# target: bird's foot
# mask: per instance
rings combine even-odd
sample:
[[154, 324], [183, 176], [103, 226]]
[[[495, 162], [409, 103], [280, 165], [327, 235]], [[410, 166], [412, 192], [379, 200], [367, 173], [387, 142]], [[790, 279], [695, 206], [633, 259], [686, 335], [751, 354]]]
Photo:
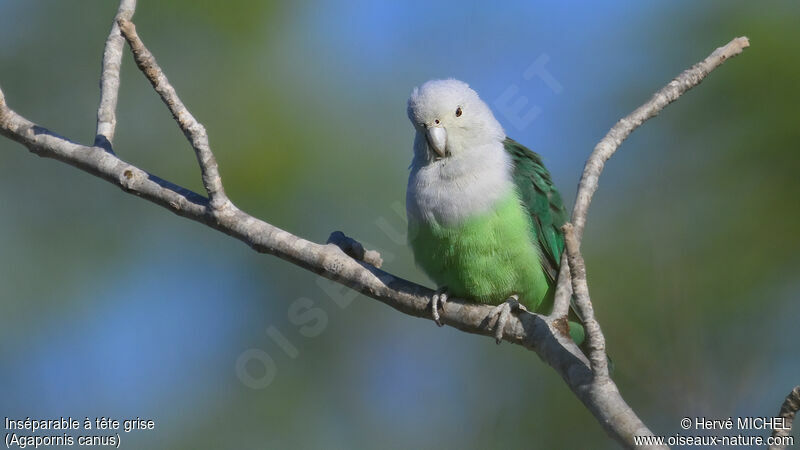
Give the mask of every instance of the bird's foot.
[[527, 311], [524, 305], [520, 304], [518, 295], [512, 295], [504, 302], [499, 305], [495, 306], [489, 314], [488, 319], [490, 323], [496, 316], [495, 327], [495, 338], [497, 344], [501, 344], [505, 326], [511, 316], [512, 312], [519, 311]]
[[445, 303], [447, 302], [448, 296], [446, 287], [442, 287], [436, 291], [432, 297], [431, 302], [432, 317], [436, 324], [440, 327], [444, 325], [441, 321], [439, 313], [440, 306], [443, 309]]

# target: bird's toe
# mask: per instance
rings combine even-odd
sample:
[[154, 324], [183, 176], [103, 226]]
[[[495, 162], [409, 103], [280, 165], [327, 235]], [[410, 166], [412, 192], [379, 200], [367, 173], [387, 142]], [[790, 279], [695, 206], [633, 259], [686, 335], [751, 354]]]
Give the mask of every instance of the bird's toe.
[[489, 314], [489, 320], [495, 319], [494, 332], [497, 345], [501, 343], [504, 333], [504, 329], [508, 321], [511, 316], [512, 312], [521, 310], [524, 311], [528, 311], [525, 307], [519, 303], [519, 298], [517, 295], [513, 295], [502, 303], [494, 307]]
[[433, 319], [438, 326], [443, 326], [439, 312], [439, 309], [444, 307], [444, 305], [447, 301], [448, 295], [445, 288], [441, 288], [434, 293], [431, 300], [431, 305], [432, 315]]

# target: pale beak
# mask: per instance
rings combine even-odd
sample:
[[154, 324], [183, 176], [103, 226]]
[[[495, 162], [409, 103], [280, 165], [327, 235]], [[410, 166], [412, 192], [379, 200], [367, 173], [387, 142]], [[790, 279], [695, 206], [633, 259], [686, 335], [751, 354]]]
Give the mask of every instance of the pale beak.
[[437, 154], [439, 158], [435, 158], [438, 159], [447, 156], [446, 151], [447, 132], [443, 127], [437, 126], [435, 127], [430, 127], [426, 129], [426, 138], [429, 148]]

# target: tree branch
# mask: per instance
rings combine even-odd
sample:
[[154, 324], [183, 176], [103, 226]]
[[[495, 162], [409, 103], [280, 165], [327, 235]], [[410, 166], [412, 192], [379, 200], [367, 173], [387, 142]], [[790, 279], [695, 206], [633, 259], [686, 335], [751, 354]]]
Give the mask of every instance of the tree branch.
[[550, 316], [555, 318], [566, 317], [569, 311], [570, 301], [572, 295], [572, 291], [570, 270], [567, 258], [566, 248], [561, 256], [561, 263], [559, 269], [558, 281], [556, 286], [556, 290], [554, 296], [554, 305], [552, 310]]
[[605, 339], [600, 326], [595, 317], [593, 306], [590, 298], [586, 275], [585, 263], [579, 249], [579, 243], [575, 234], [574, 227], [571, 223], [567, 223], [562, 228], [565, 234], [565, 244], [568, 262], [571, 273], [572, 289], [574, 293], [579, 314], [583, 319], [583, 324], [585, 328], [590, 352], [589, 357], [592, 371], [597, 379], [609, 378]]
[[152, 85], [172, 114], [174, 118], [194, 149], [199, 164], [201, 169], [202, 181], [209, 198], [209, 205], [212, 213], [217, 214], [232, 206], [226, 195], [223, 187], [216, 160], [211, 150], [205, 127], [196, 120], [182, 102], [150, 51], [146, 48], [136, 32], [134, 24], [124, 18], [120, 18], [117, 22], [124, 38], [128, 41], [136, 64]]
[[[650, 100], [616, 123], [606, 135], [595, 147], [585, 165], [579, 184], [571, 221], [575, 228], [574, 232], [578, 245], [581, 242], [590, 203], [599, 185], [599, 178], [606, 162], [617, 150], [625, 139], [637, 128], [650, 118], [654, 117], [668, 105], [676, 100], [688, 90], [698, 85], [712, 71], [729, 59], [740, 54], [745, 48], [749, 47], [748, 37], [737, 37], [724, 46], [718, 48], [702, 61], [681, 73], [663, 88], [656, 92]], [[571, 293], [568, 260], [562, 255], [561, 265], [552, 316], [562, 317], [567, 314]]]
[[366, 250], [361, 243], [339, 231], [334, 231], [329, 237], [326, 243], [335, 245], [338, 247], [349, 256], [357, 260], [362, 261], [377, 268], [381, 268], [383, 261], [378, 251], [370, 250]]
[[745, 48], [749, 47], [749, 41], [747, 37], [737, 37], [722, 47], [718, 48], [702, 61], [696, 64], [679, 75], [663, 88], [656, 92], [650, 100], [619, 121], [595, 147], [586, 164], [581, 178], [571, 220], [575, 228], [575, 234], [579, 242], [581, 241], [586, 221], [589, 206], [593, 196], [598, 187], [599, 179], [606, 161], [613, 155], [625, 139], [637, 128], [647, 120], [655, 116], [668, 105], [676, 100], [687, 91], [696, 86], [712, 71], [729, 59], [740, 54]]
[[122, 0], [105, 45], [103, 56], [102, 69], [100, 82], [101, 94], [100, 102], [97, 113], [96, 135], [94, 145], [103, 148], [107, 151], [113, 152], [112, 147], [116, 124], [116, 110], [120, 80], [120, 73], [122, 54], [124, 43], [117, 21], [121, 19], [131, 20], [136, 6], [136, 0]]
[[[0, 134], [21, 144], [37, 155], [60, 160], [180, 215], [225, 233], [247, 244], [258, 252], [274, 255], [382, 302], [406, 314], [431, 320], [430, 299], [434, 291], [384, 272], [370, 263], [379, 261], [355, 241], [343, 235], [333, 235], [329, 244], [321, 245], [308, 241], [245, 213], [226, 198], [204, 127], [196, 121], [180, 100], [150, 52], [143, 45], [125, 11], [133, 12], [133, 0], [122, 0], [117, 20], [120, 31], [128, 42], [137, 64], [169, 109], [195, 150], [209, 199], [153, 175], [119, 158], [101, 145], [87, 146], [75, 143], [29, 121], [9, 108], [0, 89]], [[634, 448], [633, 436], [653, 435], [623, 399], [596, 355], [605, 355], [602, 333], [594, 317], [586, 286], [585, 271], [578, 247], [588, 205], [605, 161], [636, 125], [632, 126], [623, 136], [616, 130], [630, 121], [627, 117], [621, 121], [598, 146], [587, 164], [579, 190], [573, 220], [581, 220], [574, 230], [569, 227], [568, 256], [562, 259], [560, 286], [571, 277], [563, 275], [570, 263], [577, 274], [572, 282], [577, 294], [579, 307], [597, 326], [588, 326], [591, 348], [591, 364], [569, 337], [564, 316], [523, 313], [511, 318], [505, 327], [503, 339], [534, 351], [560, 375], [573, 392], [612, 437], [627, 448]], [[673, 91], [671, 85], [686, 86], [681, 78], [690, 77], [692, 87], [725, 59], [738, 53], [746, 44], [746, 38], [739, 38], [680, 76], [631, 116], [645, 108], [651, 116], [691, 86]], [[486, 322], [492, 307], [451, 299], [444, 305], [440, 320], [465, 332], [490, 336], [495, 335]], [[114, 128], [113, 107], [104, 106], [116, 101], [118, 77], [111, 68], [108, 74], [108, 92], [104, 81], [101, 104], [103, 129], [100, 133], [101, 115], [98, 111], [98, 135], [105, 136], [109, 149]], [[735, 52], [719, 52], [737, 42], [740, 49]], [[675, 96], [664, 103], [659, 95], [666, 91]], [[718, 62], [707, 63], [715, 54]], [[108, 67], [113, 67], [113, 58], [109, 57]]]
[[785, 441], [786, 437], [790, 436], [795, 415], [800, 408], [800, 386], [796, 386], [789, 394], [784, 401], [780, 410], [778, 416], [784, 419], [784, 427], [774, 429], [771, 435], [775, 442], [781, 442], [780, 444], [774, 443], [768, 447], [768, 450], [783, 450], [787, 448]]

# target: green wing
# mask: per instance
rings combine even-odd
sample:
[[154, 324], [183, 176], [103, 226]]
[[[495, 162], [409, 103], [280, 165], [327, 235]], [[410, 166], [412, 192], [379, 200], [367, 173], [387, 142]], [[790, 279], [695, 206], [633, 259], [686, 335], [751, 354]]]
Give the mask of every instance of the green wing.
[[513, 178], [523, 203], [531, 215], [534, 234], [537, 238], [542, 257], [542, 265], [552, 283], [557, 279], [561, 255], [564, 248], [564, 237], [560, 227], [567, 221], [567, 215], [561, 197], [553, 183], [550, 174], [544, 166], [539, 155], [510, 138], [506, 138], [503, 143], [505, 149], [511, 157], [514, 165]]
[[[512, 139], [506, 138], [502, 144], [511, 157], [514, 165], [513, 179], [523, 202], [532, 219], [532, 231], [538, 241], [543, 268], [553, 286], [558, 277], [561, 255], [564, 249], [564, 237], [561, 228], [568, 218], [562, 199], [542, 161], [540, 156]], [[569, 329], [573, 339], [579, 346], [584, 343], [585, 335], [583, 321], [572, 302], [569, 315]]]

